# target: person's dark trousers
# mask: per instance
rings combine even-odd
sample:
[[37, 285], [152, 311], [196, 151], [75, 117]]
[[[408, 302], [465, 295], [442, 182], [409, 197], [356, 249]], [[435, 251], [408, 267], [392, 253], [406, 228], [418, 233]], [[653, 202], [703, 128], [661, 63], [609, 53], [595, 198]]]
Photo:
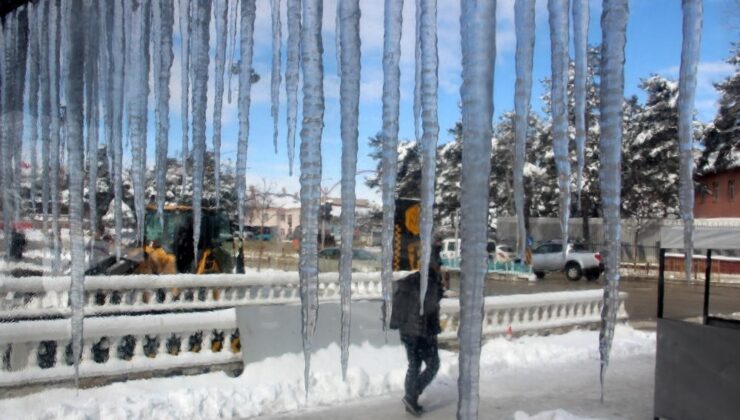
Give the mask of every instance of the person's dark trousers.
[[[408, 368], [405, 380], [405, 396], [416, 405], [419, 396], [434, 378], [439, 368], [440, 360], [439, 361], [437, 338], [436, 336], [411, 336], [402, 334], [400, 338], [405, 347], [408, 361]], [[426, 367], [422, 373], [421, 369], [421, 365], [423, 361]]]

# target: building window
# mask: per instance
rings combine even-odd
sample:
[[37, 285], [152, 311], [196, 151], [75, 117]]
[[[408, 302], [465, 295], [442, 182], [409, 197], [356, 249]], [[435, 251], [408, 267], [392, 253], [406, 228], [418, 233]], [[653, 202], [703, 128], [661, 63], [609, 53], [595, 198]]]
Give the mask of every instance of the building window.
[[282, 213], [280, 215], [280, 220], [281, 222], [285, 222], [285, 215], [286, 214]]
[[716, 202], [719, 200], [719, 183], [717, 182], [713, 182], [712, 185], [712, 189], [713, 201]]
[[292, 214], [289, 214], [288, 217], [288, 225], [291, 226], [292, 226], [293, 222], [292, 218]]
[[732, 202], [735, 198], [735, 183], [734, 179], [732, 180], [728, 180], [728, 200]]

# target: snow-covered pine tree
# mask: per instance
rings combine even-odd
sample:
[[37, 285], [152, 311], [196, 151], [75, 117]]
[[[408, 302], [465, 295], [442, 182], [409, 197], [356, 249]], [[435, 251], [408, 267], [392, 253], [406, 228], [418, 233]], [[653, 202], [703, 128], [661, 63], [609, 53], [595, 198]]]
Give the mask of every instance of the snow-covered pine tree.
[[646, 104], [635, 113], [632, 119], [634, 126], [630, 128], [636, 135], [624, 137], [623, 173], [623, 212], [624, 216], [665, 217], [678, 214], [678, 167], [679, 163], [677, 139], [678, 135], [678, 111], [677, 107], [678, 83], [656, 75], [643, 80], [639, 87], [647, 94]]
[[704, 148], [697, 164], [697, 170], [703, 172], [725, 169], [740, 166], [740, 121], [738, 117], [740, 113], [740, 41], [732, 45], [731, 55], [726, 61], [730, 64], [735, 66], [735, 73], [719, 83], [715, 83], [715, 88], [719, 91], [720, 95], [718, 112], [713, 121], [705, 129], [703, 142]]

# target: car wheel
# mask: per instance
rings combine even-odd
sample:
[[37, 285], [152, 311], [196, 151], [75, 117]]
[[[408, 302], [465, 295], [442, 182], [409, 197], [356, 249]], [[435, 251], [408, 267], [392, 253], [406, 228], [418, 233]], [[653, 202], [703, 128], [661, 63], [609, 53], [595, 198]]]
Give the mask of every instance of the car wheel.
[[565, 270], [566, 276], [569, 280], [574, 281], [579, 281], [582, 276], [582, 271], [580, 267], [577, 263], [571, 262], [566, 265]]
[[543, 279], [545, 276], [545, 272], [539, 271], [535, 271], [534, 273], [538, 280], [539, 279]]
[[586, 277], [588, 281], [593, 281], [598, 280], [598, 279], [600, 276], [600, 272], [598, 271], [592, 271], [594, 272], [590, 272], [586, 273]]

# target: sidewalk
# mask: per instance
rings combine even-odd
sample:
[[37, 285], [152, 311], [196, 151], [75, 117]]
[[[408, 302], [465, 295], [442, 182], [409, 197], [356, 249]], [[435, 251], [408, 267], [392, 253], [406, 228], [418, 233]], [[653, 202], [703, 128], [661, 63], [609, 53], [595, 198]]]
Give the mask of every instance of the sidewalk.
[[[604, 404], [600, 403], [598, 361], [592, 360], [553, 365], [545, 370], [533, 369], [509, 370], [500, 376], [481, 373], [479, 419], [513, 419], [516, 412], [521, 411], [531, 416], [546, 411], [561, 409], [579, 418], [622, 419], [645, 419], [652, 418], [655, 355], [639, 355], [613, 360], [607, 374]], [[347, 419], [387, 420], [394, 419], [411, 419], [415, 417], [404, 412], [399, 396], [375, 398], [338, 406], [307, 410], [264, 419], [340, 420]], [[457, 384], [453, 381], [434, 382], [420, 400], [426, 412], [421, 418], [428, 420], [446, 420], [455, 418], [457, 405]], [[573, 418], [568, 416], [546, 418], [562, 419]]]

